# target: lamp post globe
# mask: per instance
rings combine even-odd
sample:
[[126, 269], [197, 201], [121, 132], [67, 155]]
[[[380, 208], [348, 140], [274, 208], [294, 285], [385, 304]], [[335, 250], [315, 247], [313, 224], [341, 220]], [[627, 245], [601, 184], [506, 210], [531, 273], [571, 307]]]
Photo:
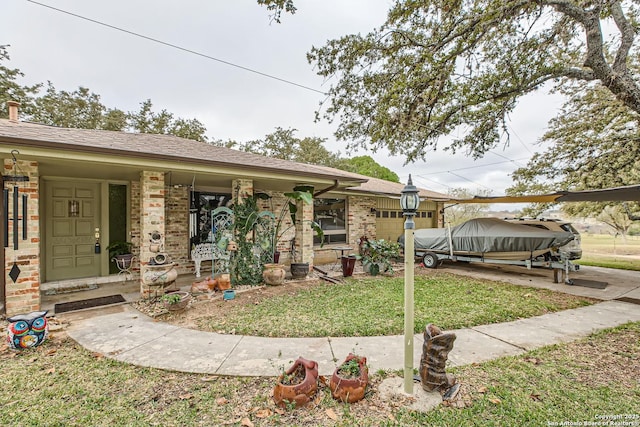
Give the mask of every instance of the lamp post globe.
[[408, 182], [403, 189], [401, 193], [400, 203], [404, 216], [414, 215], [417, 210], [419, 206], [420, 200], [418, 195], [419, 191], [418, 188], [413, 185], [411, 175], [409, 174]]

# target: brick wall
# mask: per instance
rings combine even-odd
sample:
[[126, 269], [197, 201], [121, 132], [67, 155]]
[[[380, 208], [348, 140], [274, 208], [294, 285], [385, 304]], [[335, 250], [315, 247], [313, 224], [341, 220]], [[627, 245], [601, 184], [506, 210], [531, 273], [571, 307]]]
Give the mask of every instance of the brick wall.
[[279, 263], [290, 263], [290, 242], [295, 236], [295, 227], [293, 227], [288, 208], [288, 198], [281, 192], [266, 192], [271, 196], [271, 200], [258, 200], [257, 204], [261, 211], [271, 211], [276, 217], [276, 222], [279, 219], [284, 209], [285, 211], [278, 234], [279, 239], [277, 243], [277, 250], [281, 253]]
[[141, 202], [140, 197], [140, 181], [132, 181], [130, 184], [130, 241], [133, 243], [132, 252], [136, 257], [134, 261], [133, 271], [140, 273], [140, 232], [141, 228], [140, 213]]
[[177, 264], [176, 268], [179, 274], [193, 273], [193, 263], [189, 259], [189, 216], [190, 188], [186, 186], [171, 187], [166, 187], [165, 210], [165, 216], [166, 220], [165, 227], [165, 251], [168, 255], [169, 261]]
[[[9, 209], [8, 218], [15, 218], [13, 210], [13, 189], [16, 185], [19, 189], [19, 203], [17, 216], [20, 220], [18, 230], [18, 250], [13, 250], [13, 223], [9, 220], [9, 234], [7, 238], [10, 246], [5, 249], [5, 264], [4, 268], [6, 309], [7, 316], [34, 311], [40, 309], [40, 242], [39, 193], [39, 182], [38, 163], [30, 161], [17, 161], [16, 175], [29, 175], [29, 182], [5, 182], [4, 187], [9, 189]], [[22, 212], [22, 194], [28, 195], [27, 208], [27, 240], [22, 240], [22, 227], [23, 223]], [[13, 159], [5, 159], [3, 175], [14, 175]], [[9, 273], [15, 262], [21, 271], [15, 283], [9, 276]]]

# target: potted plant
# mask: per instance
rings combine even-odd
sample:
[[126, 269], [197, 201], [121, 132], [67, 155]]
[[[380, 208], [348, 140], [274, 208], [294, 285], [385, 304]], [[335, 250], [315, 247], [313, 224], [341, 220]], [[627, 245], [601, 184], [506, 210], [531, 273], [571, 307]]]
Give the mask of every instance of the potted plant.
[[337, 367], [333, 374], [329, 385], [334, 398], [343, 402], [349, 403], [353, 403], [360, 400], [364, 397], [368, 381], [368, 368], [366, 364], [366, 358], [350, 353], [342, 364]]
[[189, 292], [183, 291], [176, 291], [165, 294], [160, 298], [164, 306], [170, 311], [174, 311], [181, 310], [186, 308], [191, 298]]
[[318, 386], [318, 366], [317, 362], [299, 357], [287, 371], [280, 374], [274, 387], [273, 394], [273, 399], [277, 406], [284, 407], [294, 404], [296, 408], [306, 405], [315, 396]]
[[133, 256], [131, 249], [133, 245], [131, 242], [121, 241], [114, 241], [109, 244], [106, 248], [109, 252], [109, 256], [112, 261], [114, 261], [120, 270], [125, 270], [129, 268], [131, 264]]
[[363, 243], [362, 254], [359, 256], [362, 261], [364, 269], [372, 275], [376, 275], [380, 272], [389, 271], [393, 272], [392, 264], [392, 260], [396, 259], [400, 254], [400, 248], [398, 243], [387, 241], [383, 239], [375, 240], [366, 239]]

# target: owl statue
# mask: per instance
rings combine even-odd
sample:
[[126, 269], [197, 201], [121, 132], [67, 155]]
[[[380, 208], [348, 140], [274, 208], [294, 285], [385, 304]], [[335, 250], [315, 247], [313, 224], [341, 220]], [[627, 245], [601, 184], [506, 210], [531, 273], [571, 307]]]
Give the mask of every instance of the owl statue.
[[46, 317], [47, 311], [35, 311], [30, 313], [17, 315], [7, 318], [8, 324], [8, 336], [7, 338], [10, 348], [18, 350], [37, 346], [44, 342], [48, 334], [48, 323]]

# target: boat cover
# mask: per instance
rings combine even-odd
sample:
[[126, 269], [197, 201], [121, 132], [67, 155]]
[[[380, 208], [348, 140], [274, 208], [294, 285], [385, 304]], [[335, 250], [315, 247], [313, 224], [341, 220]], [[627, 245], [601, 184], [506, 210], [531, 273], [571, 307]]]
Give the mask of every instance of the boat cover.
[[[511, 223], [497, 218], [476, 218], [451, 228], [451, 232], [454, 252], [490, 253], [495, 252], [534, 252], [564, 245], [575, 238], [571, 232], [555, 232], [527, 225]], [[432, 228], [415, 230], [415, 250], [430, 250], [436, 252], [450, 252], [447, 228]]]

